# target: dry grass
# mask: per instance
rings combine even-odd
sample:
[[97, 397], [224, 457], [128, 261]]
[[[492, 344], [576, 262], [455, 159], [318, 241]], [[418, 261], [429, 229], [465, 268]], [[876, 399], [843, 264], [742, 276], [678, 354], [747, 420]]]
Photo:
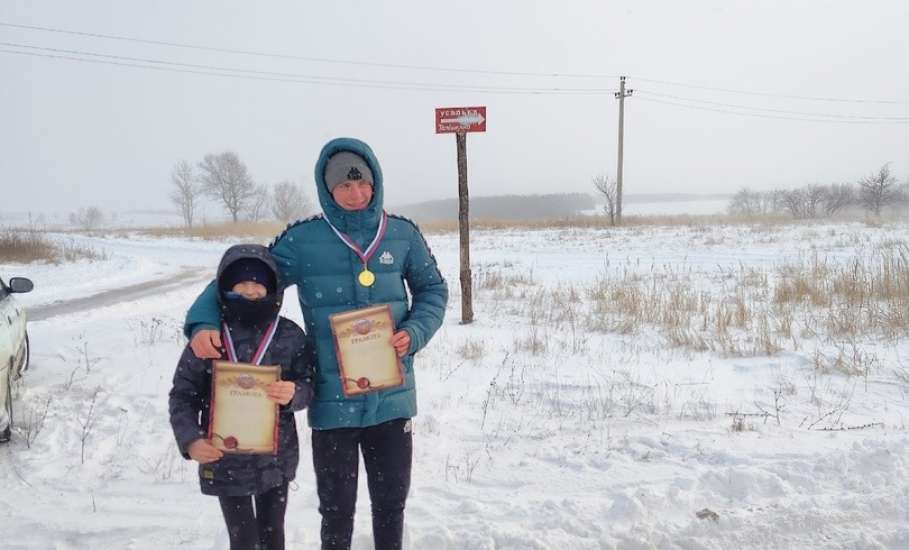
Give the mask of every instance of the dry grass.
[[263, 222], [259, 223], [241, 222], [239, 223], [223, 223], [199, 226], [191, 228], [181, 227], [128, 229], [120, 230], [114, 232], [120, 234], [137, 234], [152, 237], [178, 237], [197, 238], [205, 240], [243, 239], [268, 240], [282, 232], [287, 225], [277, 222]]
[[517, 352], [524, 351], [536, 356], [545, 354], [549, 348], [549, 338], [545, 329], [537, 326], [532, 326], [529, 331], [525, 336], [515, 336], [513, 344], [513, 349]]
[[673, 345], [700, 351], [709, 351], [736, 356], [771, 355], [781, 350], [780, 336], [776, 332], [768, 311], [755, 296], [763, 294], [763, 287], [756, 282], [766, 280], [766, 277], [756, 277], [754, 271], [741, 268], [736, 275], [737, 287], [729, 294], [721, 295], [697, 288], [685, 273], [667, 271], [642, 280], [627, 273], [611, 277], [604, 275], [586, 291], [591, 307], [587, 327], [593, 330], [626, 333], [636, 333], [655, 326], [667, 342]]
[[79, 244], [72, 240], [64, 240], [58, 246], [59, 256], [53, 263], [72, 262], [83, 260], [94, 261], [101, 261], [109, 259], [109, 254], [102, 250], [86, 245]]
[[512, 351], [542, 356], [558, 349], [582, 354], [590, 332], [644, 334], [653, 330], [670, 345], [731, 356], [769, 356], [786, 349], [798, 350], [807, 342], [809, 346], [827, 352], [812, 352], [818, 370], [866, 376], [878, 362], [861, 347], [879, 338], [893, 340], [909, 336], [909, 245], [892, 242], [846, 261], [825, 261], [815, 257], [777, 268], [740, 267], [709, 276], [722, 284], [705, 284], [704, 274], [696, 274], [684, 266], [654, 267], [643, 273], [627, 269], [602, 273], [594, 282], [585, 286], [540, 287], [530, 278], [504, 272], [493, 272], [477, 286], [478, 293], [491, 292], [496, 308], [502, 308], [529, 323], [529, 331], [514, 338]]
[[[870, 331], [880, 333], [891, 339], [909, 333], [909, 245], [889, 243], [869, 254], [855, 257], [844, 263], [836, 263], [814, 257], [807, 265], [790, 267], [781, 273], [782, 278], [773, 295], [774, 303], [781, 309], [787, 306], [806, 309], [804, 313], [809, 331], [824, 332], [837, 337], [857, 337]], [[814, 312], [807, 311], [806, 305], [813, 306]]]
[[7, 229], [0, 232], [0, 263], [23, 263], [46, 262], [54, 264], [83, 260], [98, 261], [107, 259], [108, 255], [103, 251], [87, 245], [80, 244], [71, 239], [54, 242], [47, 238], [42, 232], [32, 229]]
[[485, 341], [468, 338], [456, 348], [456, 354], [462, 358], [469, 361], [477, 361], [483, 358], [486, 352], [486, 345]]
[[0, 232], [0, 263], [29, 263], [41, 261], [54, 262], [59, 256], [59, 249], [43, 235], [37, 231], [29, 230], [16, 230], [8, 229]]
[[[790, 217], [779, 215], [751, 216], [735, 216], [722, 214], [710, 215], [694, 215], [682, 214], [675, 215], [624, 216], [622, 227], [651, 227], [655, 226], [707, 228], [722, 225], [746, 225], [760, 227], [787, 225], [804, 222], [793, 221]], [[569, 217], [533, 220], [505, 220], [484, 218], [471, 220], [471, 228], [481, 230], [522, 230], [567, 229], [573, 228], [582, 229], [619, 229], [609, 223], [609, 219], [604, 216], [573, 216]], [[429, 234], [441, 234], [457, 232], [458, 228], [457, 218], [452, 220], [423, 222], [419, 224], [422, 231]]]
[[[607, 229], [624, 230], [649, 227], [686, 227], [696, 231], [706, 231], [719, 226], [749, 226], [752, 232], [761, 234], [771, 232], [783, 226], [812, 225], [817, 220], [795, 220], [786, 215], [774, 214], [754, 216], [720, 214], [704, 215], [679, 214], [675, 215], [624, 215], [622, 227], [611, 226], [607, 217], [598, 215], [590, 216], [579, 215], [567, 217], [530, 220], [510, 220], [490, 218], [471, 219], [471, 228], [477, 230], [503, 231], [514, 230], [591, 229]], [[191, 228], [179, 227], [160, 228], [156, 227], [114, 230], [115, 234], [138, 234], [156, 237], [191, 237], [209, 240], [218, 240], [232, 238], [246, 238], [269, 239], [283, 231], [285, 225], [278, 222], [261, 222], [215, 223]], [[419, 222], [420, 229], [426, 234], [449, 234], [458, 232], [458, 220], [454, 218], [448, 220]], [[722, 237], [705, 237], [704, 245], [717, 245], [725, 242]], [[852, 221], [863, 221], [878, 228], [889, 220], [867, 220], [856, 218]], [[771, 236], [762, 242], [775, 242], [775, 238]]]
[[877, 354], [862, 349], [854, 340], [848, 343], [838, 344], [836, 353], [828, 355], [816, 350], [813, 358], [815, 369], [827, 373], [836, 372], [851, 376], [867, 376], [881, 364]]
[[508, 271], [507, 269], [513, 267], [511, 264], [504, 266], [505, 269], [496, 269], [480, 268], [476, 270], [476, 274], [473, 278], [474, 288], [485, 290], [501, 290], [514, 288], [516, 286], [521, 285], [525, 286], [534, 284], [532, 269], [526, 272], [522, 271]]

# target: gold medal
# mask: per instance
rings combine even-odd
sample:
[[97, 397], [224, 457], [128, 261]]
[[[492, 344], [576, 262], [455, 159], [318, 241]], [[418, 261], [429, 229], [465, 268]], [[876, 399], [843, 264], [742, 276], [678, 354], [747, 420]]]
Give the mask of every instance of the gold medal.
[[375, 281], [375, 274], [364, 267], [363, 271], [360, 272], [358, 276], [358, 280], [361, 285], [365, 287], [369, 287], [373, 285]]

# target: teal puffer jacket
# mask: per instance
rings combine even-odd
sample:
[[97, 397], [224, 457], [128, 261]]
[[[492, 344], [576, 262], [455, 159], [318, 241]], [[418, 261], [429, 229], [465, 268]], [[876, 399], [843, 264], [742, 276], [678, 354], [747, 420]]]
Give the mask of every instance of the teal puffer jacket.
[[[383, 210], [383, 180], [380, 166], [372, 150], [363, 142], [348, 137], [331, 140], [323, 149], [315, 168], [316, 188], [324, 214], [290, 225], [270, 246], [285, 285], [296, 285], [308, 337], [315, 345], [318, 366], [314, 399], [308, 411], [310, 426], [315, 429], [371, 426], [393, 419], [414, 417], [417, 412], [413, 360], [442, 324], [448, 297], [448, 287], [421, 233], [411, 221], [389, 214], [386, 235], [367, 265], [377, 278], [370, 288], [356, 282], [363, 263], [334, 233], [324, 218], [328, 217], [338, 230], [349, 235], [364, 251], [375, 236]], [[397, 327], [406, 330], [411, 338], [410, 350], [403, 360], [406, 381], [402, 386], [348, 398], [343, 395], [334, 343], [328, 318], [330, 314], [378, 304], [389, 304]], [[340, 151], [352, 151], [366, 159], [374, 177], [374, 195], [369, 207], [360, 211], [345, 211], [335, 203], [324, 182], [323, 173], [327, 158]], [[188, 312], [185, 329], [189, 335], [203, 328], [217, 328], [219, 320], [214, 286], [210, 285]]]

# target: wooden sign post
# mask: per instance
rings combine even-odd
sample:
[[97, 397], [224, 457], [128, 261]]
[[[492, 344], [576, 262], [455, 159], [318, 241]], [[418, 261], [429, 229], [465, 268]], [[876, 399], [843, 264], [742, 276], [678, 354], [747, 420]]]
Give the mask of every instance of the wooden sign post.
[[459, 201], [460, 278], [460, 282], [462, 298], [461, 303], [462, 307], [461, 324], [467, 324], [473, 322], [472, 295], [472, 277], [469, 254], [469, 199], [467, 173], [466, 142], [466, 132], [486, 132], [486, 106], [481, 107], [463, 107], [439, 108], [435, 109], [436, 121], [436, 133], [455, 133], [456, 137]]

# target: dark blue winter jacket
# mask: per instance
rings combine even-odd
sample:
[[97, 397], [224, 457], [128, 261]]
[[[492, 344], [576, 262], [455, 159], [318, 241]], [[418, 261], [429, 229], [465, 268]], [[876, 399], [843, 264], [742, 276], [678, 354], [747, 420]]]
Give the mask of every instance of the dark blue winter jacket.
[[[311, 401], [313, 393], [314, 357], [303, 330], [292, 321], [281, 317], [276, 332], [260, 364], [265, 365], [280, 365], [281, 379], [295, 382], [296, 392], [292, 401], [288, 405], [279, 407], [279, 438], [277, 454], [256, 455], [226, 454], [216, 462], [199, 466], [200, 486], [204, 494], [223, 496], [256, 495], [294, 480], [299, 458], [299, 447], [294, 412], [305, 408]], [[179, 450], [189, 460], [187, 449], [193, 441], [207, 438], [209, 421], [212, 361], [197, 358], [188, 345], [184, 350], [175, 372], [169, 399], [170, 420]], [[230, 321], [229, 326], [239, 362], [249, 362], [262, 339], [267, 326]], [[237, 246], [227, 252], [219, 270], [219, 277], [233, 259], [258, 256], [244, 252], [243, 247]], [[264, 246], [256, 253], [264, 253], [270, 268], [277, 269]]]
[[[308, 337], [315, 345], [317, 364], [315, 399], [309, 409], [309, 423], [315, 429], [325, 429], [372, 426], [393, 419], [414, 417], [417, 412], [413, 360], [442, 324], [448, 297], [448, 289], [426, 242], [414, 222], [389, 214], [387, 233], [367, 266], [377, 277], [373, 286], [365, 287], [357, 283], [357, 275], [362, 269], [362, 261], [334, 233], [324, 218], [328, 218], [338, 229], [352, 237], [364, 251], [376, 234], [383, 208], [383, 178], [377, 159], [369, 147], [357, 139], [341, 138], [330, 141], [323, 149], [315, 168], [316, 187], [323, 214], [291, 225], [271, 243], [271, 250], [286, 285], [296, 285]], [[343, 395], [334, 343], [328, 318], [331, 314], [377, 304], [389, 304], [397, 328], [406, 330], [411, 338], [411, 346], [403, 361], [406, 382], [401, 386], [348, 398]], [[329, 157], [340, 151], [351, 151], [366, 159], [373, 175], [374, 193], [370, 206], [360, 211], [346, 211], [335, 203], [324, 182], [324, 167]], [[190, 335], [200, 329], [216, 327], [217, 313], [214, 287], [210, 285], [196, 301], [187, 315], [185, 330]]]

